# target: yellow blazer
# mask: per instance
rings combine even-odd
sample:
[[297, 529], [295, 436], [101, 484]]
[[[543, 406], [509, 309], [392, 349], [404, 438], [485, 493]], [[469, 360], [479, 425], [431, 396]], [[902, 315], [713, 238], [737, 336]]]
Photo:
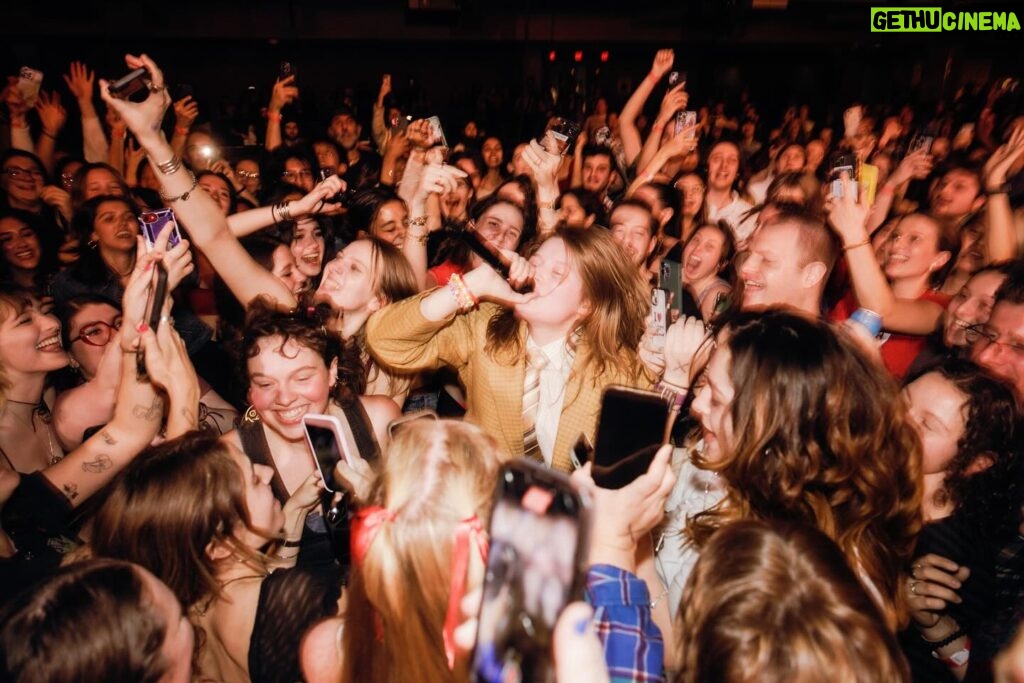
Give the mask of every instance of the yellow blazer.
[[[524, 450], [523, 400], [526, 358], [523, 353], [510, 364], [500, 363], [484, 351], [487, 323], [501, 307], [486, 303], [473, 311], [436, 322], [425, 319], [420, 312], [420, 300], [431, 293], [428, 291], [385, 307], [370, 318], [366, 326], [366, 339], [371, 355], [381, 364], [399, 371], [423, 371], [448, 366], [456, 370], [466, 391], [467, 405], [466, 420], [475, 423], [492, 436], [512, 455], [522, 455]], [[580, 338], [562, 407], [551, 466], [566, 473], [572, 469], [570, 451], [581, 434], [594, 441], [603, 388], [613, 383], [648, 389], [654, 383], [638, 360], [630, 374], [609, 370], [600, 377], [584, 376], [582, 369], [588, 355], [587, 340]], [[525, 348], [527, 325], [520, 322], [519, 334]]]

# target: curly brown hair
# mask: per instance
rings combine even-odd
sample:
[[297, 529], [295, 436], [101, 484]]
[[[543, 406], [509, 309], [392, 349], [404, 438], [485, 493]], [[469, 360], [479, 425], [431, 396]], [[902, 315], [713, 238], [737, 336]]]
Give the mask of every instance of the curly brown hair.
[[239, 349], [241, 360], [241, 369], [245, 386], [249, 385], [250, 380], [247, 360], [256, 356], [261, 352], [260, 341], [268, 338], [277, 337], [281, 340], [280, 348], [292, 341], [317, 353], [329, 367], [336, 357], [338, 361], [338, 381], [334, 389], [332, 398], [346, 405], [365, 391], [367, 382], [366, 372], [361, 360], [358, 345], [354, 342], [342, 343], [326, 329], [323, 319], [317, 309], [310, 307], [289, 312], [284, 312], [275, 307], [272, 301], [258, 298], [251, 302], [247, 311], [246, 322]]
[[824, 322], [777, 308], [762, 312], [737, 314], [719, 334], [717, 351], [731, 354], [730, 377], [736, 392], [730, 407], [735, 441], [718, 462], [702, 462], [698, 455], [697, 466], [722, 473], [728, 493], [720, 504], [688, 521], [687, 531], [699, 546], [704, 545], [716, 529], [735, 519], [776, 519], [811, 524], [833, 539], [867, 584], [875, 589], [891, 629], [906, 624], [909, 614], [901, 585], [921, 524], [921, 444], [896, 385], [883, 369], [862, 354], [853, 340]]
[[[1007, 540], [1007, 535], [1015, 532], [1019, 516], [1019, 481], [1021, 462], [1017, 454], [1017, 424], [1020, 416], [1013, 390], [1003, 382], [988, 375], [976, 363], [961, 359], [948, 359], [939, 364], [923, 370], [910, 381], [935, 372], [966, 397], [963, 408], [964, 430], [957, 444], [957, 452], [946, 468], [943, 488], [954, 504], [957, 515], [967, 521], [967, 527], [995, 543]], [[981, 457], [992, 462], [988, 467], [972, 474], [967, 471], [978, 462]]]

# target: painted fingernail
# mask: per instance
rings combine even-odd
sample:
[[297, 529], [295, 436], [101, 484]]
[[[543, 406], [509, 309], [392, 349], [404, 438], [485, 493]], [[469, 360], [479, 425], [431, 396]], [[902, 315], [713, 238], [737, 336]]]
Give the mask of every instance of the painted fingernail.
[[581, 636], [585, 634], [590, 627], [591, 623], [591, 617], [585, 617], [585, 618], [578, 620], [574, 625], [573, 629], [576, 634]]
[[147, 323], [143, 321], [139, 323], [137, 327], [137, 331], [140, 333], [144, 333], [149, 329]]
[[143, 270], [144, 272], [148, 272], [152, 267], [152, 261], [147, 261], [144, 266]]

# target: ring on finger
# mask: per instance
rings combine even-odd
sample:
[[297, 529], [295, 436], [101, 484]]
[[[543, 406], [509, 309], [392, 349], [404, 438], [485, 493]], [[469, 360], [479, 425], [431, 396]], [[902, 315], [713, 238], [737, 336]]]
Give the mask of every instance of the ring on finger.
[[148, 86], [150, 91], [156, 93], [165, 90], [166, 86], [162, 85], [158, 85], [151, 83]]
[[914, 595], [917, 595], [916, 588], [919, 582], [916, 580], [912, 580], [909, 585], [910, 593]]

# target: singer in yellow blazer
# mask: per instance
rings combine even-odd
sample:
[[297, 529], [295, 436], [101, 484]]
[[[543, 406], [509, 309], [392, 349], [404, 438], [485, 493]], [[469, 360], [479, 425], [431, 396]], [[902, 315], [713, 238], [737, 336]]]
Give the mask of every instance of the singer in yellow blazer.
[[[534, 280], [534, 293], [519, 295], [487, 264], [466, 273], [462, 280], [385, 307], [367, 321], [366, 336], [371, 355], [384, 366], [405, 371], [422, 371], [447, 366], [456, 370], [467, 392], [467, 419], [481, 426], [512, 454], [523, 454], [523, 399], [526, 364], [526, 341], [531, 336], [539, 346], [564, 337], [575, 353], [565, 392], [551, 462], [553, 468], [569, 472], [571, 448], [582, 433], [593, 442], [603, 388], [615, 384], [647, 388], [655, 383], [636, 355], [650, 303], [649, 290], [619, 245], [603, 230], [561, 230], [542, 244], [529, 263], [507, 251], [512, 263], [510, 282]], [[466, 296], [493, 301], [473, 307]]]

